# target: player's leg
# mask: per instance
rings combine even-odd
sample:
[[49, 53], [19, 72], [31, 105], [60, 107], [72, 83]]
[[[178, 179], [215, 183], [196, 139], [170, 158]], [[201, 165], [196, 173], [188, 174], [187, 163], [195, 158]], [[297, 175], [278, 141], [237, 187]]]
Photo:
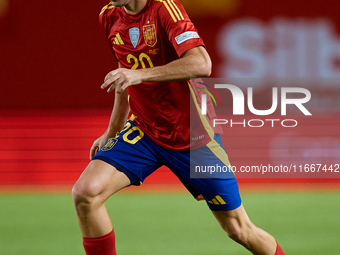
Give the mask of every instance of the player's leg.
[[111, 222], [104, 203], [113, 194], [123, 188], [130, 185], [139, 185], [143, 180], [160, 166], [161, 162], [158, 162], [154, 143], [138, 128], [130, 121], [128, 121], [122, 131], [114, 138], [109, 139], [107, 142], [93, 158], [91, 162], [80, 177], [73, 189], [73, 197], [81, 230], [84, 238], [84, 247], [87, 255], [116, 255], [115, 246], [115, 238]]
[[111, 195], [130, 184], [130, 179], [123, 173], [117, 170], [112, 166], [103, 161], [97, 160], [93, 160], [84, 171], [74, 186], [72, 192], [75, 207], [77, 214], [78, 220], [83, 237], [83, 245], [87, 255], [116, 255], [115, 240], [115, 236], [111, 222], [104, 203]]
[[[214, 173], [204, 174], [197, 177], [204, 177], [201, 179], [192, 179], [192, 185], [195, 185], [197, 190], [201, 192], [207, 203], [210, 208], [222, 227], [232, 239], [239, 243], [249, 250], [254, 254], [265, 255], [283, 255], [283, 252], [272, 236], [263, 230], [255, 226], [249, 219], [241, 202], [238, 186], [234, 175], [228, 167], [230, 166], [227, 153], [224, 151], [220, 135], [215, 135], [211, 142], [205, 146], [191, 153], [190, 164], [202, 166], [214, 166]], [[229, 169], [228, 171], [224, 172], [223, 169]]]
[[[168, 151], [164, 160], [166, 165], [178, 176], [181, 181], [197, 200], [205, 199], [208, 205], [223, 228], [232, 239], [236, 241], [255, 254], [283, 255], [282, 250], [278, 247], [274, 238], [264, 231], [256, 227], [249, 219], [242, 205], [238, 187], [234, 174], [230, 171], [224, 171], [229, 164], [228, 157], [224, 150], [220, 145], [221, 141], [216, 142], [215, 140], [206, 146], [189, 152], [179, 154], [178, 152]], [[208, 171], [207, 169], [213, 170], [214, 173]]]
[[79, 223], [83, 237], [97, 237], [105, 235], [112, 231], [112, 225], [104, 204], [105, 201], [112, 195], [121, 189], [129, 185], [130, 185], [130, 179], [123, 173], [119, 171], [114, 167], [103, 161], [99, 160], [92, 160], [84, 171], [74, 186], [72, 192], [75, 207]]
[[242, 204], [241, 206], [236, 209], [229, 211], [212, 211], [214, 215], [222, 227], [226, 232], [230, 238], [242, 245], [254, 254], [268, 255], [272, 255], [276, 254], [277, 244], [274, 238], [269, 234], [263, 230], [255, 226], [250, 220]]

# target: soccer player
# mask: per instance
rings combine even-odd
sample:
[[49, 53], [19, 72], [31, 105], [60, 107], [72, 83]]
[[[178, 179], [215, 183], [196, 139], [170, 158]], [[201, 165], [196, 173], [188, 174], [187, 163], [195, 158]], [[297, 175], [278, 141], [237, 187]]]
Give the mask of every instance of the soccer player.
[[236, 178], [190, 178], [190, 162], [229, 166], [228, 157], [222, 146], [221, 138], [209, 124], [209, 119], [213, 117], [213, 112], [203, 116], [199, 110], [197, 83], [187, 81], [192, 78], [209, 76], [211, 72], [211, 60], [197, 31], [180, 3], [176, 0], [112, 0], [100, 13], [99, 19], [115, 58], [119, 64], [119, 68], [108, 73], [101, 87], [109, 92], [115, 91], [115, 101], [108, 127], [105, 133], [94, 142], [90, 152], [91, 161], [73, 188], [73, 198], [83, 238], [83, 244], [87, 255], [116, 255], [114, 230], [104, 203], [108, 198], [120, 190], [131, 185], [140, 185], [144, 179], [162, 165], [168, 166], [197, 200], [204, 199], [221, 226], [231, 238], [242, 245], [253, 254], [277, 255], [284, 254], [280, 247], [272, 236], [252, 224], [247, 215], [241, 202]]

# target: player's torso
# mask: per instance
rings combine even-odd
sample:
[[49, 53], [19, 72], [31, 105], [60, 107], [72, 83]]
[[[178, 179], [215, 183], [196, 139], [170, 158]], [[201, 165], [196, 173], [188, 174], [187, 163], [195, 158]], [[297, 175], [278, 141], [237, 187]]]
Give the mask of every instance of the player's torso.
[[[164, 1], [148, 0], [146, 7], [136, 15], [128, 15], [122, 7], [111, 7], [104, 17], [105, 21], [103, 21], [104, 27], [110, 45], [121, 67], [131, 69], [150, 68], [164, 65], [179, 58], [174, 47], [168, 38], [166, 24], [162, 23], [159, 10], [162, 6], [164, 11]], [[129, 86], [130, 106], [131, 113], [138, 117], [134, 122], [157, 143], [162, 146], [174, 149], [187, 149], [190, 145], [190, 90], [186, 81], [175, 81], [171, 82], [147, 82], [134, 86]], [[177, 11], [178, 17], [174, 9], [167, 9], [165, 13], [169, 15], [171, 21], [175, 22], [182, 18]]]
[[[133, 69], [146, 68], [163, 65], [168, 62], [177, 58], [177, 54], [170, 44], [167, 42], [165, 33], [158, 19], [157, 8], [160, 3], [149, 0], [144, 9], [139, 13], [135, 15], [128, 15], [123, 8], [113, 8], [109, 26], [108, 37], [110, 45], [113, 49], [118, 60], [122, 67]], [[164, 52], [165, 47], [168, 52]]]

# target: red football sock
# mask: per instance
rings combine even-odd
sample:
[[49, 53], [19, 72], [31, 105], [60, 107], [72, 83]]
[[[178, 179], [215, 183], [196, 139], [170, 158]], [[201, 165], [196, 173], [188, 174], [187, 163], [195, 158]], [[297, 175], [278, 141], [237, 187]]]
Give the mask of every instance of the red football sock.
[[274, 255], [285, 255], [285, 254], [278, 243], [277, 242], [277, 246], [276, 251]]
[[85, 251], [87, 255], [116, 255], [115, 242], [115, 235], [113, 229], [111, 232], [103, 236], [94, 238], [89, 238], [83, 237], [83, 244]]

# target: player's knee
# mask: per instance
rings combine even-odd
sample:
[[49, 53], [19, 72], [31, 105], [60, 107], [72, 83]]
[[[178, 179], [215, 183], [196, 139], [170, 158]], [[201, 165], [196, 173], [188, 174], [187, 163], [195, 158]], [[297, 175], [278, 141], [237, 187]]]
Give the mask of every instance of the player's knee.
[[231, 229], [233, 230], [228, 230], [227, 233], [230, 238], [235, 241], [243, 245], [245, 245], [247, 240], [246, 233], [241, 229]]
[[226, 232], [231, 239], [242, 245], [248, 249], [251, 249], [249, 241], [249, 238], [251, 234], [251, 225], [249, 224], [245, 224], [241, 225], [237, 222], [234, 222], [236, 223], [226, 226], [222, 226], [222, 227]]
[[79, 182], [79, 181], [73, 186], [72, 193], [73, 201], [75, 206], [77, 210], [82, 210], [82, 211], [86, 210], [91, 207], [95, 205], [94, 204], [99, 202], [100, 204], [100, 199], [98, 199], [98, 197], [101, 191], [100, 185], [97, 183], [89, 181], [90, 182]]

